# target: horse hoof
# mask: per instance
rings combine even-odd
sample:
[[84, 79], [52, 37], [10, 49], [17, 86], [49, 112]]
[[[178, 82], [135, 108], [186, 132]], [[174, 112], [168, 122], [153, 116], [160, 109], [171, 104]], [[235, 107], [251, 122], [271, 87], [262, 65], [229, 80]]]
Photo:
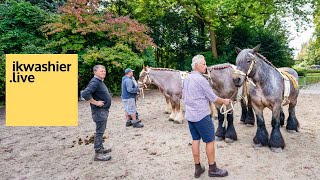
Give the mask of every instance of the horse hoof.
[[168, 120], [171, 121], [175, 121], [173, 119], [169, 118]]
[[271, 147], [271, 151], [274, 152], [278, 153], [282, 153], [282, 151], [283, 151], [281, 147], [277, 148], [273, 147]]
[[247, 127], [254, 127], [254, 125], [250, 124], [246, 124]]
[[224, 137], [221, 137], [215, 136], [215, 140], [217, 141], [221, 141], [224, 140]]
[[174, 124], [182, 124], [182, 122], [177, 121], [173, 121]]
[[233, 139], [227, 138], [226, 137], [225, 142], [229, 143], [233, 143], [235, 141]]
[[286, 131], [292, 134], [298, 131], [295, 130], [288, 130]]
[[253, 147], [256, 148], [263, 147], [263, 145], [261, 143], [257, 144], [253, 143]]

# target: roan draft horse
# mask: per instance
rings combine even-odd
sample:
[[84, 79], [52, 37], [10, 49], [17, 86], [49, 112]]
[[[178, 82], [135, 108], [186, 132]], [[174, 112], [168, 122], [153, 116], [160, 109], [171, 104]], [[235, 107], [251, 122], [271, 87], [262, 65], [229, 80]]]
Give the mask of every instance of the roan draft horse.
[[147, 85], [149, 84], [153, 84], [157, 86], [164, 95], [166, 99], [170, 101], [172, 111], [169, 117], [169, 120], [173, 120], [175, 124], [176, 123], [182, 123], [184, 119], [184, 117], [181, 106], [180, 101], [180, 100], [182, 96], [182, 81], [180, 71], [166, 68], [159, 68], [143, 67], [142, 71], [140, 73], [138, 83], [141, 84]]
[[[246, 49], [242, 50], [236, 47], [238, 54], [236, 61], [237, 69], [234, 75], [233, 80], [236, 86], [240, 87], [245, 82], [247, 78], [251, 78], [255, 86], [250, 86], [249, 95], [251, 98], [252, 107], [253, 107], [256, 115], [257, 127], [256, 136], [252, 139], [257, 147], [269, 145], [274, 152], [281, 152], [285, 145], [284, 140], [280, 131], [280, 116], [283, 105], [289, 104], [289, 115], [287, 121], [286, 129], [289, 131], [298, 131], [299, 123], [295, 114], [295, 108], [299, 91], [297, 86], [298, 76], [297, 72], [292, 69], [287, 69], [287, 76], [290, 80], [285, 83], [285, 77], [264, 57], [260, 54], [258, 52], [260, 45], [259, 45], [252, 49]], [[263, 113], [265, 107], [269, 108], [272, 112], [272, 129], [270, 139], [265, 124]], [[286, 84], [290, 84], [289, 88]]]

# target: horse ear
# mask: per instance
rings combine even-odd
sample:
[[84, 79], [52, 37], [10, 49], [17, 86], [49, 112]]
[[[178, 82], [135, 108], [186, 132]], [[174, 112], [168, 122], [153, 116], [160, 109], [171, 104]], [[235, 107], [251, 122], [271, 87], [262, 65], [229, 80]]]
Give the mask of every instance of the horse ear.
[[257, 53], [261, 45], [260, 43], [258, 46], [257, 44], [257, 46], [253, 48], [254, 53]]
[[146, 70], [146, 68], [144, 64], [143, 65], [143, 70]]
[[236, 47], [235, 49], [238, 55], [242, 50], [240, 48]]

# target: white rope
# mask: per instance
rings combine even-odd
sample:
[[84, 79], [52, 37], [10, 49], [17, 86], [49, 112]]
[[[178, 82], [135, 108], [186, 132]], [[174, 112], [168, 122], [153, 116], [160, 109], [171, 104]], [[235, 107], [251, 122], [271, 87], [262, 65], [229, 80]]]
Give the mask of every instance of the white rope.
[[227, 110], [227, 106], [224, 104], [222, 105], [220, 109], [220, 113], [224, 115], [224, 118], [223, 125], [221, 126], [226, 127], [227, 121], [227, 114], [231, 114], [230, 110], [231, 111], [234, 109], [233, 102], [230, 103], [231, 108]]

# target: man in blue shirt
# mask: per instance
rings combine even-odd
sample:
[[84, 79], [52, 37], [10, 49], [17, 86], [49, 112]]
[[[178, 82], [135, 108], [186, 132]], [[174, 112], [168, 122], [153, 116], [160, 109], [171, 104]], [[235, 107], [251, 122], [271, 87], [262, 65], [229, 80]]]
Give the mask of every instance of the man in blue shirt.
[[[139, 89], [133, 79], [133, 70], [129, 68], [125, 69], [125, 74], [122, 79], [122, 84], [121, 86], [122, 92], [121, 96], [125, 111], [126, 121], [127, 119], [126, 125], [127, 127], [133, 125], [134, 128], [142, 128], [143, 126], [142, 124], [137, 121], [137, 119], [136, 112], [137, 114], [136, 105], [136, 98], [137, 94], [139, 91]], [[130, 120], [130, 116], [131, 118], [133, 120]]]

